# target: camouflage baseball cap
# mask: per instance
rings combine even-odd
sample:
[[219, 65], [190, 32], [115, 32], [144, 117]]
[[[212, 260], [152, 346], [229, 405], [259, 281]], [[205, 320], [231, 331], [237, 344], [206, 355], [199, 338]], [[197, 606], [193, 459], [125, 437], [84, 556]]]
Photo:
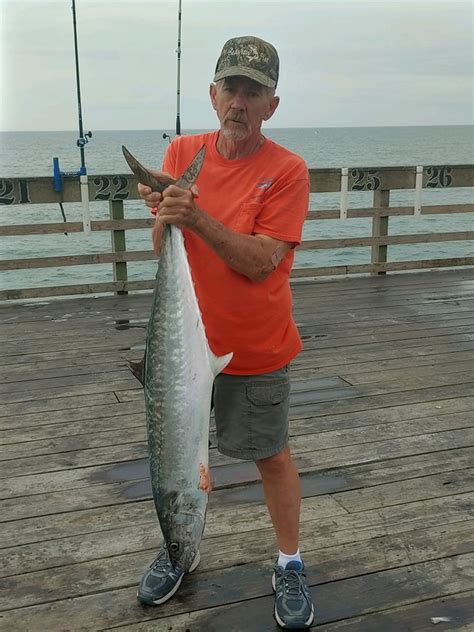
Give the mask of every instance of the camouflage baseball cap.
[[259, 38], [252, 36], [245, 36], [229, 39], [224, 46], [216, 66], [214, 81], [233, 76], [244, 76], [254, 80], [267, 87], [273, 88], [277, 86], [279, 71], [279, 60], [277, 51], [271, 44]]

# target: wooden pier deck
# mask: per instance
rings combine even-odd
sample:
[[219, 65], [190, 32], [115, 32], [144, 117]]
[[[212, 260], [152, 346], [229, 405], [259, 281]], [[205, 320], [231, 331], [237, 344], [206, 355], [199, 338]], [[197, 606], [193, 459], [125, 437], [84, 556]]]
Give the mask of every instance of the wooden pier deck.
[[[292, 369], [291, 445], [301, 471], [303, 493], [301, 541], [321, 632], [380, 632], [474, 630], [473, 454], [474, 398], [474, 274], [472, 270], [440, 271], [295, 284], [295, 316], [306, 346]], [[148, 480], [142, 391], [125, 366], [125, 358], [139, 358], [150, 301], [149, 293], [122, 297], [90, 297], [1, 306], [0, 505], [1, 532], [0, 629], [6, 632], [63, 632], [117, 629], [123, 631], [274, 632], [270, 572], [276, 549], [254, 464], [227, 459], [211, 449], [216, 490], [211, 494], [201, 565], [171, 601], [158, 608], [142, 607], [135, 599], [137, 581], [160, 541]]]

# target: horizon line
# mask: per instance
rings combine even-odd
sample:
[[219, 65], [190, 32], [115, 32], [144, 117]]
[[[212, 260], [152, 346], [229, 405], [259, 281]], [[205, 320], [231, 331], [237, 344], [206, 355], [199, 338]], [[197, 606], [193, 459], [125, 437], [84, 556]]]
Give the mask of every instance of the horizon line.
[[[406, 125], [400, 125], [396, 124], [392, 125], [336, 125], [332, 126], [328, 125], [310, 126], [293, 126], [267, 127], [261, 129], [264, 134], [265, 130], [302, 129], [314, 130], [321, 129], [369, 129], [392, 128], [449, 127], [474, 127], [474, 122], [468, 123], [432, 124]], [[95, 132], [106, 132], [113, 131], [128, 132], [132, 131], [135, 132], [144, 131], [151, 132], [174, 131], [171, 128], [160, 127], [162, 128], [106, 128], [96, 129]], [[0, 133], [35, 133], [78, 132], [77, 128], [71, 129], [51, 129], [9, 130], [0, 130]], [[195, 131], [218, 131], [218, 128], [210, 127], [189, 127], [184, 129]]]

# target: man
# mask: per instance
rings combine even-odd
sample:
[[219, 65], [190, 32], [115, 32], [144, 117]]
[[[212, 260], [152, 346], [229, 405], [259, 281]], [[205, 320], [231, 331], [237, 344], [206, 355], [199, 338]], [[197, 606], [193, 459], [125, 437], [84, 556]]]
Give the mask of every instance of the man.
[[[218, 356], [233, 351], [233, 360], [215, 380], [214, 407], [219, 452], [232, 457], [254, 460], [261, 474], [266, 501], [275, 531], [279, 552], [273, 571], [272, 584], [275, 591], [275, 618], [281, 627], [291, 629], [309, 627], [313, 621], [314, 609], [298, 547], [300, 502], [301, 498], [299, 476], [288, 447], [289, 363], [301, 351], [301, 342], [291, 314], [291, 296], [289, 276], [308, 206], [309, 182], [307, 167], [301, 158], [266, 138], [261, 133], [262, 122], [271, 118], [280, 101], [275, 94], [279, 70], [278, 53], [272, 45], [258, 38], [249, 36], [231, 39], [224, 45], [210, 89], [211, 102], [221, 127], [214, 133], [177, 137], [168, 148], [162, 169], [176, 178], [184, 171], [201, 145], [206, 144], [206, 158], [197, 183], [199, 190], [187, 191], [171, 185], [161, 195], [140, 184], [139, 193], [157, 215], [152, 235], [155, 253], [159, 255], [163, 224], [171, 223], [182, 229], [197, 296], [210, 347]], [[138, 592], [139, 600], [147, 604], [161, 604], [175, 593], [182, 581], [183, 571], [172, 566], [165, 545], [143, 577]], [[196, 559], [191, 570], [200, 562]]]

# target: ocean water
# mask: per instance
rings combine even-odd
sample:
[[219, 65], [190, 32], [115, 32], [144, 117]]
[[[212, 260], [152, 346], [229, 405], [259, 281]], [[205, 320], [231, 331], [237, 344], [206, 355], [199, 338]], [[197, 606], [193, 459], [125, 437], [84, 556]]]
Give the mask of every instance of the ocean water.
[[[418, 127], [263, 129], [267, 136], [301, 155], [310, 167], [323, 168], [471, 164], [474, 157], [474, 127], [468, 126]], [[79, 151], [76, 145], [77, 132], [0, 132], [0, 177], [52, 176], [52, 157], [58, 156], [62, 171], [76, 171], [79, 166]], [[127, 173], [128, 169], [121, 154], [121, 145], [125, 144], [144, 165], [159, 167], [168, 141], [163, 138], [163, 132], [173, 135], [172, 129], [147, 131], [97, 131], [86, 147], [86, 162], [89, 175]], [[110, 250], [110, 235], [105, 232], [86, 236], [81, 234], [24, 236], [0, 238], [0, 255], [2, 259], [106, 252]], [[1, 272], [0, 288], [14, 288], [105, 281], [112, 280], [112, 265], [104, 264]], [[473, 214], [415, 218], [391, 218], [389, 234], [420, 233], [470, 230], [474, 228]], [[437, 244], [418, 244], [389, 247], [389, 260], [393, 261], [473, 255], [474, 242], [442, 242]], [[304, 239], [317, 239], [371, 235], [371, 219], [329, 220], [307, 222], [304, 231]], [[312, 252], [297, 252], [295, 265], [299, 267], [370, 263], [370, 248], [345, 248]], [[59, 205], [0, 205], [0, 224], [13, 224], [62, 221]], [[474, 197], [472, 188], [423, 190], [423, 204], [473, 203]], [[127, 250], [141, 250], [150, 248], [150, 236], [147, 230], [127, 231]], [[331, 194], [312, 194], [311, 210], [339, 209], [339, 193]], [[154, 274], [157, 262], [128, 263], [129, 279], [150, 279]], [[363, 207], [372, 205], [372, 194], [368, 192], [350, 192], [349, 208]], [[148, 209], [139, 201], [125, 202], [125, 216], [131, 218], [148, 216]], [[414, 191], [392, 191], [391, 206], [414, 204]], [[91, 206], [92, 218], [97, 219], [108, 218], [108, 203], [94, 202]], [[79, 221], [81, 209], [79, 204], [66, 204], [65, 209], [68, 220]], [[194, 133], [199, 130], [183, 130], [183, 133]]]

